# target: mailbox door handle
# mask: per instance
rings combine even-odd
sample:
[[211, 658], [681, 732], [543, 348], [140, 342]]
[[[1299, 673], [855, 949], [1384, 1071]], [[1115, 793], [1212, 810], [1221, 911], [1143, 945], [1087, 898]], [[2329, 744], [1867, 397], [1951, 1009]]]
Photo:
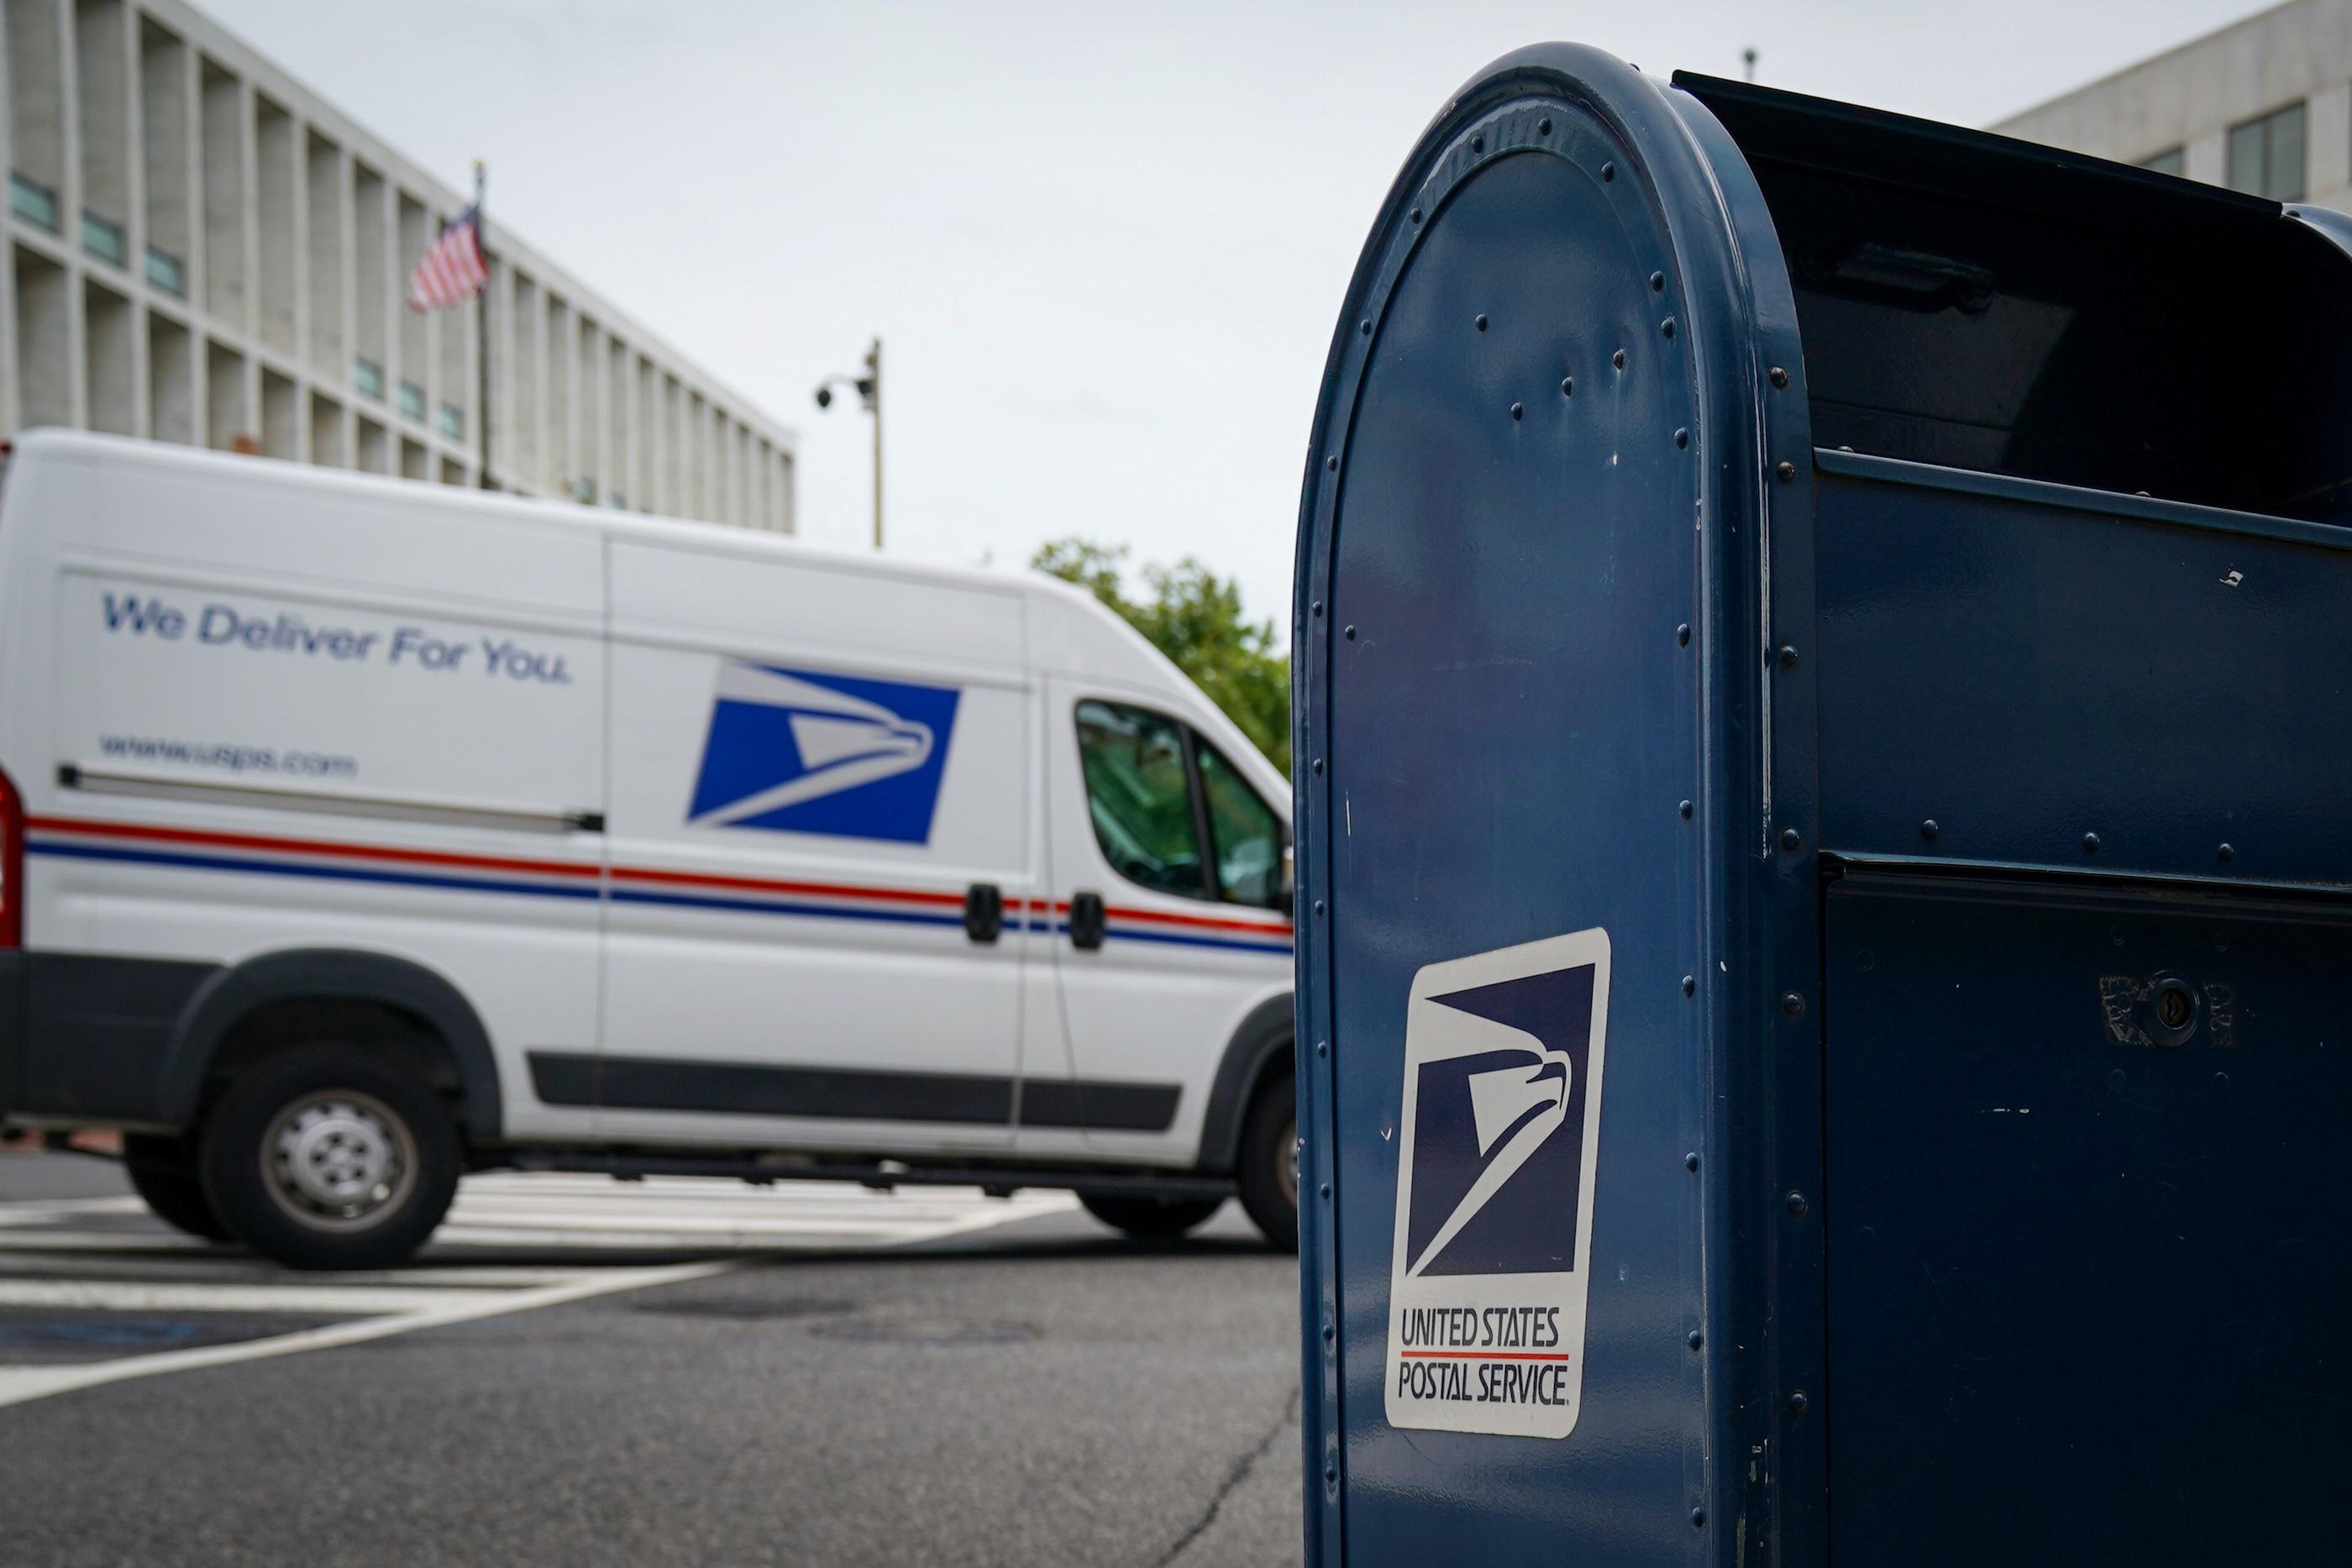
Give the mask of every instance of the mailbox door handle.
[[975, 883], [968, 888], [963, 909], [963, 923], [969, 940], [981, 944], [993, 944], [998, 940], [1003, 929], [1003, 899], [1001, 889], [993, 883]]
[[1068, 927], [1073, 946], [1081, 949], [1099, 949], [1105, 938], [1105, 910], [1101, 894], [1090, 891], [1073, 894], [1070, 905]]

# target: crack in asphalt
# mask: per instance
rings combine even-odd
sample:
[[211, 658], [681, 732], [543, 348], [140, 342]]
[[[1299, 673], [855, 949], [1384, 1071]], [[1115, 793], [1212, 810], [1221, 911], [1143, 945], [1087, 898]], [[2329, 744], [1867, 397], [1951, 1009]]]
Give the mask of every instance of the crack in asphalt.
[[1290, 1390], [1279, 1418], [1236, 1462], [1207, 1503], [1202, 1512], [1162, 1554], [1153, 1560], [1147, 1568], [1169, 1568], [1213, 1526], [1226, 1500], [1250, 1475], [1277, 1440], [1298, 1416], [1302, 1401], [1301, 1390], [1295, 1386]]

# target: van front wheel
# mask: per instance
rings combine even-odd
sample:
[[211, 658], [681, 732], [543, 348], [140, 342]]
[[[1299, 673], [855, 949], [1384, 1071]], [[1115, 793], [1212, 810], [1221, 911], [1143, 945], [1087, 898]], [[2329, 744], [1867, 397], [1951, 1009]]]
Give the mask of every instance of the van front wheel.
[[199, 1159], [205, 1193], [230, 1232], [268, 1258], [297, 1268], [326, 1270], [381, 1268], [411, 1255], [437, 1227], [453, 1197], [462, 1157], [455, 1126], [432, 1091], [410, 1074], [352, 1045], [322, 1043], [270, 1058], [234, 1078], [206, 1124]]
[[1286, 1072], [1261, 1086], [1244, 1123], [1236, 1171], [1237, 1188], [1244, 1209], [1268, 1241], [1278, 1249], [1296, 1252], [1297, 1245], [1298, 1164], [1294, 1079]]

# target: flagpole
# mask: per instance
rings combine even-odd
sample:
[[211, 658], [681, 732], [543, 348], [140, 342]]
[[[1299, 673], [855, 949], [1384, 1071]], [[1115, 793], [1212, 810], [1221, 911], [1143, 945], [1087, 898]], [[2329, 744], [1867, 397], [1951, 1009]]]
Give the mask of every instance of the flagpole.
[[474, 166], [476, 179], [474, 203], [477, 245], [481, 254], [485, 277], [478, 298], [478, 415], [479, 447], [479, 487], [486, 490], [494, 488], [491, 469], [491, 371], [490, 306], [491, 280], [488, 275], [486, 219], [484, 209], [486, 195], [486, 163], [478, 158]]

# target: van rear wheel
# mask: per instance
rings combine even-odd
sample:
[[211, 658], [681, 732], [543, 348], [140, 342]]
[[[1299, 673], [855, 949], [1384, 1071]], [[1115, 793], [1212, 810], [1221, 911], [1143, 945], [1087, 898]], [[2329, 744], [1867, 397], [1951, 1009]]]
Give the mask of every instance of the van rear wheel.
[[228, 1230], [261, 1253], [291, 1267], [322, 1270], [375, 1268], [394, 1263], [415, 1252], [438, 1225], [452, 1200], [462, 1161], [456, 1126], [434, 1092], [411, 1074], [352, 1045], [321, 1043], [268, 1059], [233, 1079], [205, 1128], [199, 1165], [205, 1195]]
[[185, 1233], [212, 1242], [230, 1239], [230, 1233], [206, 1198], [197, 1172], [195, 1146], [188, 1140], [131, 1134], [123, 1138], [123, 1166], [135, 1192], [156, 1218]]
[[1244, 1123], [1236, 1170], [1237, 1186], [1244, 1208], [1269, 1242], [1278, 1249], [1296, 1252], [1297, 1245], [1298, 1171], [1295, 1080], [1287, 1071], [1261, 1086]]
[[1181, 1237], [1212, 1217], [1222, 1205], [1222, 1198], [1171, 1198], [1080, 1192], [1077, 1196], [1083, 1207], [1098, 1220], [1131, 1237], [1143, 1239], [1174, 1239]]

